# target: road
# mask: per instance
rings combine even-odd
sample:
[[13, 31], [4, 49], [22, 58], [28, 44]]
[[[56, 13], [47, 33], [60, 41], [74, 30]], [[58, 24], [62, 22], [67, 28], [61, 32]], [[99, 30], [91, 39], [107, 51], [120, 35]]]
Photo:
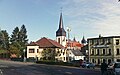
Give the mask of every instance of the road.
[[90, 75], [100, 75], [100, 71], [97, 69], [86, 69], [75, 67], [62, 66], [54, 65], [55, 66], [51, 65], [38, 64], [32, 63], [25, 63], [21, 62], [7, 61], [0, 60], [0, 75], [85, 75], [89, 74]]

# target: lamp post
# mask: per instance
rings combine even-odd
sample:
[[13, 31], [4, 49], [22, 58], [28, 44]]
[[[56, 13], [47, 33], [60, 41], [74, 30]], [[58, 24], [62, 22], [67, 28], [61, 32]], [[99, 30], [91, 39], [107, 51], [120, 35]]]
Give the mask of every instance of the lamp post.
[[26, 62], [25, 52], [26, 50], [24, 48], [23, 53], [24, 53], [24, 57], [23, 61]]
[[70, 37], [70, 31], [71, 31], [70, 27], [67, 27], [68, 37], [68, 46], [67, 51], [68, 49], [68, 63], [70, 60], [69, 59], [69, 55], [70, 43], [69, 41]]

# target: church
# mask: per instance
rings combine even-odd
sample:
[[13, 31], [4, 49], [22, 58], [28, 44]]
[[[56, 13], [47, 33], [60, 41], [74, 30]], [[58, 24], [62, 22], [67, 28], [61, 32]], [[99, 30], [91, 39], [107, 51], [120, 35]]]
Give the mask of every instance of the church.
[[[79, 51], [82, 49], [80, 48], [84, 46], [85, 40], [83, 37], [82, 44], [78, 41], [76, 41], [75, 36], [73, 40], [69, 39], [69, 38], [67, 39], [66, 35], [66, 31], [65, 31], [63, 23], [62, 12], [60, 14], [59, 27], [57, 31], [56, 32], [56, 40], [54, 40], [44, 37], [41, 38], [35, 42], [31, 42], [31, 43], [27, 45], [27, 59], [32, 58], [39, 60], [43, 59], [43, 55], [44, 57], [43, 52], [43, 51], [47, 50], [52, 51], [52, 54], [57, 54], [53, 57], [49, 57], [49, 59], [54, 59], [55, 61], [70, 62], [68, 61], [79, 60], [84, 60], [85, 56]], [[49, 55], [45, 55], [47, 56]]]

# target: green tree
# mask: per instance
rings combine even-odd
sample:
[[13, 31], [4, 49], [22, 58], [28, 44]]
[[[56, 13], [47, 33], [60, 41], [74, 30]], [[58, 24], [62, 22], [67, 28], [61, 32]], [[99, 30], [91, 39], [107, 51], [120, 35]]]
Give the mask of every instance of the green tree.
[[6, 30], [2, 30], [0, 33], [0, 48], [7, 50], [9, 49], [9, 35]]
[[12, 54], [16, 54], [18, 57], [20, 55], [20, 51], [19, 38], [19, 28], [17, 27], [13, 30], [10, 40], [10, 50], [9, 48], [11, 56]]
[[11, 43], [18, 42], [19, 40], [19, 28], [17, 27], [13, 30], [10, 40]]
[[27, 34], [27, 32], [25, 26], [26, 25], [22, 25], [20, 30], [19, 33], [19, 39], [20, 45], [24, 48], [25, 48], [27, 43], [28, 43]]
[[48, 60], [55, 61], [55, 56], [57, 55], [55, 51], [55, 49], [51, 48], [47, 48], [43, 50], [42, 53], [43, 60]]
[[20, 49], [21, 51], [21, 55], [25, 54], [23, 52], [23, 51], [26, 47], [26, 44], [28, 44], [27, 33], [27, 31], [24, 24], [21, 26], [21, 28], [19, 32], [19, 43], [21, 47]]
[[9, 36], [6, 30], [0, 30], [0, 54], [2, 54], [1, 57], [8, 58], [10, 54], [9, 53]]
[[[27, 41], [28, 43], [27, 35], [27, 31], [25, 27], [25, 25], [22, 25], [20, 29], [17, 27], [13, 30], [10, 41], [12, 46], [11, 45], [12, 49], [11, 47], [12, 50], [13, 46], [17, 48], [15, 49], [19, 50], [15, 52], [18, 52], [19, 52], [19, 54], [17, 53], [17, 55], [24, 55], [23, 54], [23, 49], [27, 48], [26, 47]], [[12, 54], [14, 51], [12, 52], [11, 50]]]

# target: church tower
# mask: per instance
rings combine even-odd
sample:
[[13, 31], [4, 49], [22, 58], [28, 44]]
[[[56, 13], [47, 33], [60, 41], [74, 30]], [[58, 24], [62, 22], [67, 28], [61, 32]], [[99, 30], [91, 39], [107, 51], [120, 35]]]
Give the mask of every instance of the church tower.
[[60, 16], [59, 27], [57, 31], [56, 32], [56, 41], [65, 47], [66, 45], [66, 31], [64, 29], [63, 25], [62, 12], [61, 12]]

